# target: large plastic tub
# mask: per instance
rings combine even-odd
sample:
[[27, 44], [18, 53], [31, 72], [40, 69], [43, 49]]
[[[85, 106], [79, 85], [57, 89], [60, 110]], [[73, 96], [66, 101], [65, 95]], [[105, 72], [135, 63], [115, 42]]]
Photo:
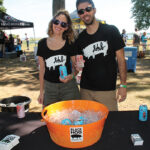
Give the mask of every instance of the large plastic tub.
[[[81, 148], [86, 147], [92, 145], [97, 142], [100, 138], [102, 133], [105, 121], [109, 112], [107, 107], [104, 105], [100, 103], [94, 101], [84, 100], [71, 100], [67, 101], [63, 101], [52, 104], [44, 108], [42, 112], [42, 117], [45, 122], [46, 122], [49, 133], [51, 138], [54, 142], [60, 146], [68, 148]], [[81, 112], [83, 112], [87, 110], [92, 111], [98, 112], [101, 111], [104, 115], [104, 117], [102, 119], [95, 122], [83, 125], [67, 125], [57, 124], [49, 121], [49, 117], [54, 113], [65, 109], [69, 109], [72, 108]], [[75, 142], [74, 139], [74, 138], [76, 138]]]
[[136, 68], [137, 56], [137, 47], [126, 47], [124, 48], [126, 60], [127, 66], [127, 70], [130, 71], [136, 72]]

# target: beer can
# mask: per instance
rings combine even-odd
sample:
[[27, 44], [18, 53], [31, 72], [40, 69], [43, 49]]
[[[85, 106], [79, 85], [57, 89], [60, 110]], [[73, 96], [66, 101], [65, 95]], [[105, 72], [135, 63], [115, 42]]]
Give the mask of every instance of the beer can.
[[20, 104], [18, 104], [17, 107], [17, 114], [18, 118], [24, 118], [25, 116], [25, 112], [24, 105]]
[[71, 120], [69, 119], [65, 119], [61, 121], [61, 124], [66, 125], [72, 125]]
[[84, 63], [83, 56], [82, 55], [78, 55], [76, 56], [77, 66], [79, 68], [83, 68], [84, 67]]
[[64, 66], [60, 66], [59, 69], [60, 76], [63, 80], [67, 75], [67, 69], [65, 65]]
[[140, 105], [139, 108], [139, 120], [142, 121], [147, 121], [148, 111], [147, 105]]

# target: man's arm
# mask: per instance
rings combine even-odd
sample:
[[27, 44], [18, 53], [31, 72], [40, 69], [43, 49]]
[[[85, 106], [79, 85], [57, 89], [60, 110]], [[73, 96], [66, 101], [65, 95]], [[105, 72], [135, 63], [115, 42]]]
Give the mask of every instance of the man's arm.
[[125, 57], [124, 53], [124, 49], [123, 48], [121, 49], [117, 51], [116, 50], [116, 55], [118, 63], [119, 70], [120, 76], [120, 84], [125, 84], [126, 85], [127, 70], [126, 65]]
[[121, 49], [117, 51], [116, 50], [116, 55], [118, 63], [119, 72], [120, 76], [120, 85], [121, 85], [119, 89], [118, 90], [117, 98], [119, 102], [124, 101], [126, 98], [127, 92], [126, 88], [127, 82], [126, 84], [127, 75], [127, 71], [125, 58], [124, 54], [124, 50], [123, 48]]

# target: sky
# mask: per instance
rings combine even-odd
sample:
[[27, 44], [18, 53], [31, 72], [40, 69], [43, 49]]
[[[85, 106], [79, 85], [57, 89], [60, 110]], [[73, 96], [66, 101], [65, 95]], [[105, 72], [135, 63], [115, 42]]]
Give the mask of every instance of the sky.
[[[7, 12], [6, 13], [12, 16], [17, 19], [25, 21], [33, 22], [34, 24], [35, 37], [38, 38], [42, 38], [47, 36], [47, 30], [49, 21], [52, 19], [52, 0], [4, 0], [4, 6], [7, 10]], [[96, 18], [107, 21], [106, 22], [106, 23], [114, 25], [118, 28], [121, 33], [123, 28], [124, 29], [125, 29], [127, 33], [131, 33], [134, 32], [135, 25], [134, 20], [132, 17], [132, 14], [131, 9], [133, 6], [131, 2], [131, 0], [93, 0], [94, 3], [96, 8]], [[14, 34], [19, 34], [21, 38], [25, 38], [25, 33], [27, 33], [29, 38], [30, 37], [34, 37], [33, 27], [28, 29], [21, 29], [9, 30], [5, 32], [9, 34], [11, 33]], [[76, 8], [76, 0], [65, 0], [65, 9], [70, 13], [72, 13]]]

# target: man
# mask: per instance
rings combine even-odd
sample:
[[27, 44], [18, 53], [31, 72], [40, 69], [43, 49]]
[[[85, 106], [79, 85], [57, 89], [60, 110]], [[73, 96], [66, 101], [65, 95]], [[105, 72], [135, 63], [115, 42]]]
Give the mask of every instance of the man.
[[[124, 42], [118, 30], [115, 26], [104, 24], [102, 24], [96, 21], [95, 16], [96, 10], [94, 4], [92, 0], [77, 0], [76, 5], [78, 14], [81, 19], [84, 23], [86, 27], [84, 31], [79, 34], [78, 38], [75, 43], [75, 49], [78, 50], [78, 54], [83, 54], [85, 62], [82, 74], [80, 86], [80, 90], [82, 99], [95, 100], [100, 102], [107, 106], [111, 110], [118, 110], [117, 105], [117, 100], [120, 102], [126, 100], [126, 64], [124, 55], [124, 51], [123, 47], [125, 46]], [[117, 67], [117, 63], [118, 62], [120, 77], [120, 86], [117, 93], [117, 98], [116, 95], [116, 91]], [[118, 61], [116, 63], [116, 57]]]
[[122, 33], [121, 35], [125, 43], [126, 44], [127, 44], [127, 40], [128, 36], [127, 36], [125, 28], [124, 30], [123, 28]]
[[5, 41], [6, 37], [4, 32], [2, 31], [0, 31], [0, 51], [2, 54], [3, 57], [5, 54]]
[[140, 33], [139, 33], [137, 28], [135, 28], [135, 31], [133, 35], [133, 46], [136, 47], [137, 47], [137, 51], [139, 52], [140, 38]]
[[26, 32], [25, 34], [26, 38], [25, 38], [27, 46], [27, 50], [29, 50], [29, 39]]

